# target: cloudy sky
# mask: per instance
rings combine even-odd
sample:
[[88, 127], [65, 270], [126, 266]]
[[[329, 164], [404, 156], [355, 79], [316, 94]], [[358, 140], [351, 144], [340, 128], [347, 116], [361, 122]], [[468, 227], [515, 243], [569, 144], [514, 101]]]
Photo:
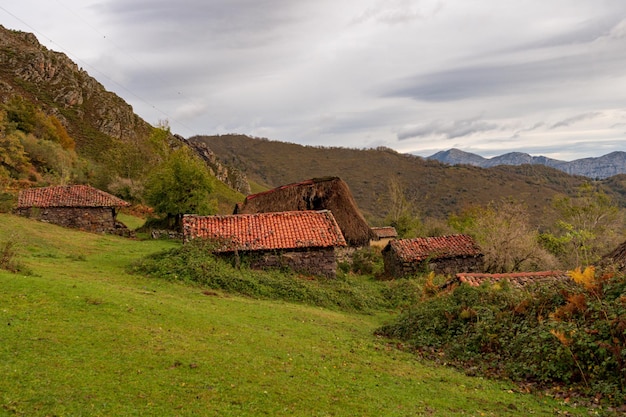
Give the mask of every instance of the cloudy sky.
[[199, 134], [238, 133], [301, 144], [361, 148], [384, 146], [403, 152], [425, 156], [454, 147], [490, 157], [515, 150], [565, 160], [601, 155], [617, 150], [626, 151], [626, 0], [129, 0], [22, 0], [0, 6], [0, 23], [7, 28], [33, 32], [47, 48], [63, 52], [96, 79], [130, 103], [137, 114], [153, 125], [167, 119], [173, 132], [186, 137]]

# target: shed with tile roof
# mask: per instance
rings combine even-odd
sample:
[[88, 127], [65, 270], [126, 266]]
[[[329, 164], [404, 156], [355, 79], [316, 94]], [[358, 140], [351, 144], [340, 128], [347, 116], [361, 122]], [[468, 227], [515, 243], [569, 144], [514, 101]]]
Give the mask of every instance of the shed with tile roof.
[[233, 259], [245, 258], [252, 268], [260, 269], [288, 267], [298, 272], [335, 278], [337, 265], [336, 248], [346, 247], [346, 241], [332, 213], [328, 209], [319, 211], [296, 211], [214, 216], [184, 215], [183, 220], [183, 233], [185, 242], [200, 238], [215, 241], [211, 250], [215, 253]]
[[98, 233], [110, 233], [127, 236], [132, 233], [120, 222], [116, 220], [118, 208], [129, 206], [128, 203], [110, 194], [87, 185], [70, 185], [33, 188], [22, 190], [19, 194], [15, 213], [26, 217], [67, 227]]
[[370, 246], [385, 247], [392, 239], [396, 239], [398, 237], [396, 229], [392, 226], [385, 226], [381, 227], [371, 227], [374, 237], [370, 241]]
[[389, 277], [401, 277], [434, 271], [435, 273], [449, 275], [461, 272], [482, 272], [483, 264], [483, 255], [480, 248], [470, 235], [450, 235], [435, 237], [427, 237], [411, 239], [392, 239], [382, 251], [384, 261], [385, 275]]

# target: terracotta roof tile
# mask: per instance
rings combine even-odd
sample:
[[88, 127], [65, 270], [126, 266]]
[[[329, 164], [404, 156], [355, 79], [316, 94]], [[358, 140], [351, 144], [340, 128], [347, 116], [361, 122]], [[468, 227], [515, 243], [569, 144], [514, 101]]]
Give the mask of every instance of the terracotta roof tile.
[[385, 226], [383, 227], [373, 227], [371, 228], [374, 233], [378, 239], [392, 238], [396, 238], [397, 236], [397, 232], [395, 228], [391, 226]]
[[397, 254], [403, 260], [409, 262], [422, 261], [426, 259], [437, 259], [464, 256], [477, 256], [481, 254], [481, 250], [473, 239], [467, 235], [447, 235], [449, 236], [427, 237], [411, 239], [398, 239], [390, 241], [389, 245]]
[[130, 204], [110, 194], [87, 185], [72, 185], [68, 186], [58, 186], [34, 188], [23, 190], [19, 193], [17, 208], [39, 207], [41, 208], [52, 207], [120, 207], [129, 206]]
[[346, 242], [331, 212], [327, 210], [321, 211], [296, 211], [216, 216], [207, 216], [185, 215], [183, 219], [183, 229], [185, 240], [200, 238], [227, 239], [226, 245], [217, 251], [289, 249], [300, 248], [346, 246]]
[[456, 284], [465, 283], [472, 286], [479, 286], [484, 283], [494, 283], [502, 280], [506, 280], [515, 287], [522, 287], [529, 284], [539, 282], [544, 282], [562, 280], [568, 280], [569, 278], [566, 271], [557, 271], [523, 272], [492, 274], [484, 273], [457, 273], [456, 277], [445, 283], [442, 287], [447, 288]]

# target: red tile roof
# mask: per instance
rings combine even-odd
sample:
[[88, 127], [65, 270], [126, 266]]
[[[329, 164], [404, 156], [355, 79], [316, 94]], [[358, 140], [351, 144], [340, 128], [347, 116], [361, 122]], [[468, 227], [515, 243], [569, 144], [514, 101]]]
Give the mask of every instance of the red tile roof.
[[17, 208], [22, 208], [37, 207], [41, 208], [52, 207], [118, 207], [129, 206], [130, 204], [110, 194], [87, 185], [72, 185], [68, 186], [57, 186], [27, 189], [19, 192]]
[[392, 238], [396, 238], [397, 236], [397, 232], [395, 228], [391, 226], [385, 226], [383, 227], [373, 227], [371, 228], [374, 233], [378, 239]]
[[346, 242], [331, 212], [327, 210], [320, 211], [300, 211], [278, 212], [216, 216], [207, 216], [185, 215], [183, 219], [183, 229], [185, 240], [198, 238], [226, 239], [227, 243], [217, 251], [285, 249], [323, 247], [346, 246]]
[[472, 286], [479, 286], [485, 282], [494, 283], [502, 280], [506, 280], [514, 286], [521, 287], [531, 283], [561, 280], [568, 280], [569, 277], [566, 271], [557, 271], [523, 272], [492, 274], [484, 273], [457, 273], [456, 277], [444, 284], [443, 287], [449, 287], [457, 283], [465, 283]]
[[449, 236], [429, 237], [410, 239], [398, 239], [390, 241], [388, 245], [401, 259], [407, 262], [417, 262], [429, 259], [436, 259], [458, 257], [477, 256], [481, 254], [481, 250], [473, 239], [467, 235], [447, 235]]

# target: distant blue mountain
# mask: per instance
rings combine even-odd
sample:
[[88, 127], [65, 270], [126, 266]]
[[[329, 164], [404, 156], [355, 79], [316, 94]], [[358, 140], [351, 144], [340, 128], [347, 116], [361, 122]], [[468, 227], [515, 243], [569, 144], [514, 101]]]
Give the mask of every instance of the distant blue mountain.
[[453, 148], [446, 151], [440, 151], [426, 158], [430, 160], [436, 160], [440, 162], [452, 165], [457, 165], [464, 164], [488, 168], [500, 165], [513, 165], [532, 164], [548, 166], [565, 172], [571, 175], [578, 175], [596, 179], [602, 179], [621, 174], [626, 174], [626, 152], [618, 151], [610, 153], [600, 157], [593, 157], [580, 159], [569, 162], [549, 158], [542, 156], [532, 156], [526, 153], [517, 152], [513, 152], [490, 158], [486, 158], [472, 153], [462, 151], [458, 149]]

